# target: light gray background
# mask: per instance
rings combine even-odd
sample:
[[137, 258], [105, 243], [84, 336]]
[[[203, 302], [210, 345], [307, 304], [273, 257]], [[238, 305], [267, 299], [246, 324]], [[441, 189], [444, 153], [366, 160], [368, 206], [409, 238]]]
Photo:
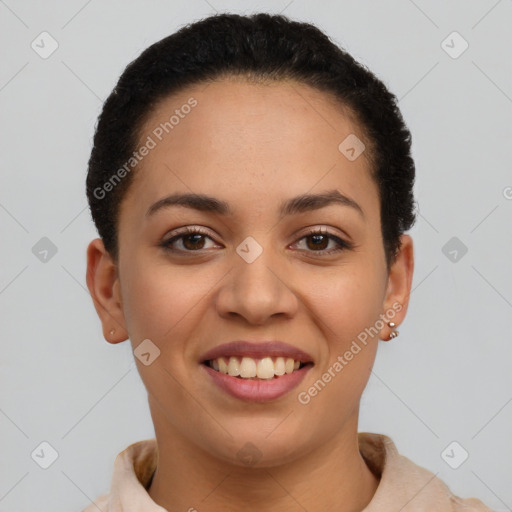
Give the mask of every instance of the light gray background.
[[[512, 171], [512, 72], [512, 1], [315, 1], [295, 0], [252, 2], [215, 0], [159, 1], [28, 1], [0, 0], [0, 36], [3, 53], [0, 73], [1, 153], [0, 216], [1, 231], [0, 300], [2, 325], [0, 407], [0, 511], [79, 511], [109, 487], [114, 457], [130, 443], [154, 436], [145, 392], [127, 342], [113, 346], [105, 342], [85, 282], [86, 244], [97, 235], [86, 204], [85, 175], [95, 122], [102, 104], [126, 65], [149, 45], [188, 23], [218, 11], [245, 12], [268, 11], [315, 23], [378, 75], [400, 99], [400, 107], [412, 132], [417, 172], [416, 192], [420, 213], [416, 226], [410, 232], [415, 242], [416, 265], [409, 312], [396, 341], [381, 344], [374, 370], [361, 402], [360, 430], [390, 435], [401, 453], [443, 479], [457, 496], [476, 496], [497, 511], [512, 508], [512, 271]], [[30, 46], [42, 31], [49, 31], [60, 47], [44, 60]], [[30, 455], [45, 440], [58, 452], [58, 459], [47, 469], [40, 468]], [[450, 468], [440, 454], [454, 440], [470, 454], [458, 469]], [[455, 60], [440, 45], [455, 30], [469, 43], [469, 48]], [[469, 250], [455, 263], [443, 254], [442, 247], [455, 235]], [[44, 236], [57, 246], [57, 253], [44, 264], [31, 249]], [[461, 42], [448, 40], [456, 52]]]

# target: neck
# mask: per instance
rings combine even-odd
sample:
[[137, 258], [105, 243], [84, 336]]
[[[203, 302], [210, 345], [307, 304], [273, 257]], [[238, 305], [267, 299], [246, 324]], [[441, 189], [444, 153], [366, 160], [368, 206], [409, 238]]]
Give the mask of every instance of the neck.
[[292, 512], [302, 509], [311, 512], [339, 509], [342, 503], [345, 512], [359, 512], [368, 505], [376, 491], [379, 480], [370, 470], [359, 452], [357, 428], [357, 415], [337, 435], [306, 455], [284, 464], [265, 467], [242, 467], [220, 460], [206, 452], [175, 431], [168, 423], [154, 422], [159, 452], [159, 464], [148, 492], [151, 498], [159, 505], [169, 510], [197, 510], [201, 512], [219, 512], [228, 510]]

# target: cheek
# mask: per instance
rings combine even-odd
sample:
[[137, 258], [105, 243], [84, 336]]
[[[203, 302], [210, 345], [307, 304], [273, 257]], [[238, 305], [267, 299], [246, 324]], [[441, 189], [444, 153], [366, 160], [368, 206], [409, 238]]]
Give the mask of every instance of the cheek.
[[326, 341], [318, 369], [320, 378], [317, 388], [322, 390], [323, 398], [317, 402], [333, 400], [336, 404], [340, 399], [349, 407], [356, 405], [369, 378], [376, 354], [381, 324], [379, 315], [382, 311], [383, 284], [382, 269], [371, 261], [362, 258], [358, 263], [334, 270], [330, 276], [323, 274], [321, 280], [318, 273], [315, 279], [303, 279], [303, 299], [310, 310], [310, 316], [316, 323]]
[[306, 288], [311, 315], [326, 341], [315, 379], [299, 390], [297, 411], [312, 417], [322, 417], [322, 428], [326, 437], [335, 432], [346, 419], [359, 405], [361, 397], [370, 376], [378, 347], [378, 336], [372, 337], [369, 332], [379, 318], [382, 305], [380, 300], [382, 283], [377, 272], [371, 273], [371, 265], [366, 265], [363, 272], [356, 271], [355, 267], [345, 272], [339, 269], [330, 279], [315, 280], [316, 288]]
[[[149, 339], [159, 348], [158, 356], [147, 366], [136, 360], [140, 375], [149, 394], [167, 411], [168, 417], [175, 424], [179, 423], [176, 411], [183, 411], [187, 409], [190, 396], [181, 383], [188, 379], [188, 368], [183, 363], [184, 359], [189, 357], [187, 345], [195, 328], [199, 325], [205, 297], [214, 283], [207, 275], [198, 271], [198, 267], [179, 267], [161, 263], [140, 262], [132, 265], [130, 269], [131, 277], [127, 279], [123, 291], [124, 299], [124, 311], [129, 335], [133, 351], [144, 340]], [[149, 346], [149, 353], [156, 350]], [[195, 410], [191, 417], [200, 413]]]
[[324, 333], [329, 345], [331, 356], [338, 355], [345, 350], [348, 343], [366, 329], [375, 324], [381, 312], [384, 289], [380, 270], [369, 261], [362, 261], [352, 265], [336, 269], [329, 273], [319, 273], [315, 276], [301, 278], [302, 299], [319, 319], [319, 325]]
[[172, 338], [179, 344], [180, 334], [188, 323], [187, 318], [193, 316], [195, 308], [201, 308], [201, 300], [205, 298], [212, 284], [210, 279], [196, 268], [177, 267], [159, 263], [134, 265], [130, 270], [130, 277], [126, 281], [126, 285], [123, 289], [123, 301], [125, 317], [130, 337], [134, 343], [146, 338], [153, 339], [159, 345]]

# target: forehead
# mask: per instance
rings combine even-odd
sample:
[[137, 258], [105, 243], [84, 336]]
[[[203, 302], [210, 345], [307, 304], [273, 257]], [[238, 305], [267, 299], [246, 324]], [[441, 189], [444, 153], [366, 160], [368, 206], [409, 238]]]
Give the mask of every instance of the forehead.
[[358, 202], [374, 202], [378, 198], [376, 187], [370, 177], [368, 160], [365, 151], [356, 159], [348, 159], [342, 143], [355, 137], [362, 141], [365, 137], [348, 110], [326, 93], [292, 81], [258, 84], [236, 79], [226, 79], [207, 84], [198, 84], [165, 98], [156, 105], [141, 127], [139, 147], [147, 144], [151, 148], [137, 165], [133, 183], [124, 202], [130, 210], [139, 209], [138, 213], [165, 195], [173, 192], [205, 193], [232, 202], [250, 202], [254, 211], [268, 206], [270, 199], [278, 194], [282, 197], [303, 194], [317, 190], [337, 189], [350, 196], [359, 198]]

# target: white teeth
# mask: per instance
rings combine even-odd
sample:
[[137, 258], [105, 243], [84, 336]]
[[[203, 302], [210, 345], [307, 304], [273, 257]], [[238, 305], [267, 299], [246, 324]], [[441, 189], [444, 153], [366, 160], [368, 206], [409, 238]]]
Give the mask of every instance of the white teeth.
[[274, 364], [271, 357], [266, 357], [259, 360], [257, 364], [257, 377], [261, 379], [273, 379], [275, 371], [274, 368]]
[[265, 357], [261, 359], [254, 359], [250, 357], [243, 357], [241, 358], [232, 356], [228, 358], [221, 357], [210, 361], [210, 366], [214, 369], [224, 374], [228, 374], [234, 377], [239, 377], [248, 379], [256, 377], [260, 379], [271, 379], [277, 376], [281, 376], [286, 374], [290, 374], [294, 371], [299, 369], [301, 362], [297, 360], [280, 356], [275, 358], [269, 357]]
[[239, 376], [240, 374], [240, 364], [238, 358], [234, 357], [230, 357], [229, 362], [227, 366], [228, 372], [229, 375], [234, 376]]
[[243, 378], [249, 378], [256, 377], [257, 371], [256, 366], [256, 362], [251, 358], [247, 357], [243, 357], [240, 366], [240, 376]]
[[277, 357], [275, 362], [274, 365], [274, 374], [280, 376], [284, 375], [286, 373], [285, 368], [285, 361], [283, 357]]
[[228, 374], [228, 365], [225, 360], [224, 358], [218, 358], [220, 359], [214, 360], [214, 364], [216, 360], [218, 363], [220, 373]]

